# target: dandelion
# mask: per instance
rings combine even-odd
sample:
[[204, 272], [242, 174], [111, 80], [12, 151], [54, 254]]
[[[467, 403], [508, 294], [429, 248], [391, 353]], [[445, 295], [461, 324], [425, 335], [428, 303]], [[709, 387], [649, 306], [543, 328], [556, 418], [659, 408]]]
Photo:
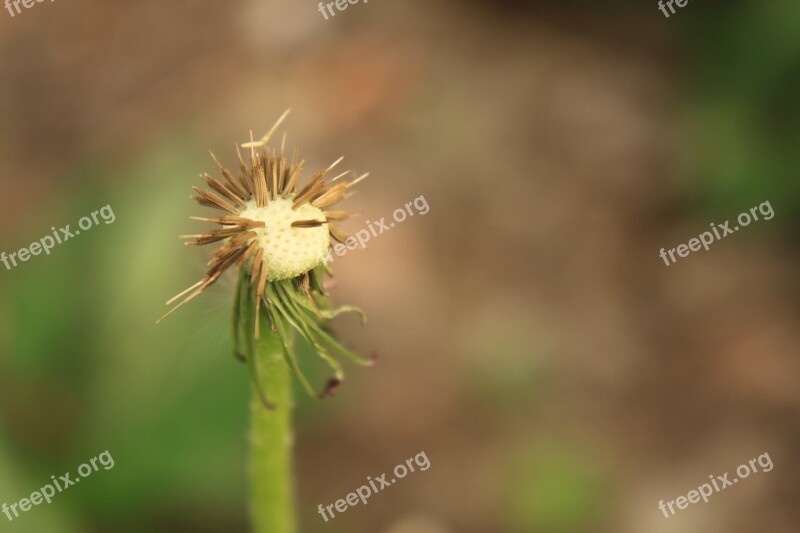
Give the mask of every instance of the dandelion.
[[285, 155], [286, 137], [284, 133], [279, 152], [269, 146], [269, 141], [288, 114], [288, 109], [262, 139], [240, 145], [249, 152], [247, 165], [238, 147], [239, 169], [238, 175], [226, 168], [212, 155], [223, 178], [201, 175], [210, 189], [194, 188], [198, 204], [224, 212], [218, 217], [190, 217], [195, 220], [216, 224], [217, 228], [201, 233], [181, 236], [189, 247], [219, 243], [203, 278], [168, 301], [168, 306], [180, 300], [161, 320], [201, 294], [230, 269], [238, 270], [233, 319], [235, 354], [248, 365], [254, 387], [251, 434], [251, 483], [253, 520], [256, 532], [288, 533], [294, 530], [291, 472], [291, 370], [309, 394], [314, 394], [314, 389], [298, 365], [294, 345], [295, 332], [311, 345], [333, 374], [320, 396], [331, 394], [344, 377], [337, 355], [362, 365], [371, 363], [343, 347], [326, 329], [326, 322], [343, 312], [352, 311], [364, 315], [352, 306], [331, 308], [323, 277], [331, 274], [326, 259], [331, 239], [344, 243], [348, 236], [334, 224], [351, 216], [347, 211], [334, 209], [367, 174], [345, 181], [350, 171], [328, 178], [342, 158], [316, 173], [301, 187], [300, 178], [304, 165], [296, 149], [290, 161]]

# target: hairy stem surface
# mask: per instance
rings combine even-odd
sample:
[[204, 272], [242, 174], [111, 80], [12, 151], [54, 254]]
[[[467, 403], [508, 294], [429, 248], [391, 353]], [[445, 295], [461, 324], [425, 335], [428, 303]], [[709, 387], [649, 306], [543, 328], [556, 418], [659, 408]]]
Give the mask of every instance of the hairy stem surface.
[[[253, 390], [250, 405], [250, 510], [254, 533], [292, 533], [296, 532], [292, 457], [293, 440], [292, 421], [292, 386], [290, 373], [279, 334], [271, 329], [262, 307], [260, 315], [260, 339], [254, 339], [255, 321], [255, 303], [252, 289], [245, 277], [240, 279], [238, 295], [240, 330], [235, 333], [241, 336], [246, 358], [253, 376]], [[264, 394], [268, 400], [271, 408], [264, 407]]]

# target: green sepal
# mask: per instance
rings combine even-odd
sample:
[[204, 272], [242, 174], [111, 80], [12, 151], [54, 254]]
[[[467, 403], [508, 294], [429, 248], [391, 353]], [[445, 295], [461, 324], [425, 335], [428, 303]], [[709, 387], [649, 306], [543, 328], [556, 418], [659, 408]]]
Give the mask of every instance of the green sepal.
[[264, 297], [266, 310], [264, 311], [271, 315], [272, 321], [275, 325], [278, 336], [284, 349], [284, 356], [287, 363], [291, 369], [298, 377], [307, 393], [313, 396], [314, 390], [299, 366], [293, 347], [290, 340], [291, 332], [287, 330], [284, 320], [289, 321], [289, 319], [284, 317], [279, 313], [272, 311], [270, 303], [275, 303], [274, 299], [270, 298], [271, 287], [268, 286]]
[[329, 365], [334, 373], [335, 378], [341, 381], [344, 376], [341, 366], [314, 337], [311, 327], [313, 324], [313, 320], [298, 312], [291, 297], [287, 296], [282, 290], [283, 286], [279, 282], [272, 284], [271, 289], [276, 291], [276, 295], [274, 302], [276, 307], [310, 345], [316, 350], [318, 355]]
[[239, 319], [237, 320], [240, 339], [243, 339], [244, 353], [248, 366], [253, 384], [263, 403], [268, 409], [272, 409], [272, 405], [269, 401], [267, 396], [258, 378], [257, 366], [258, 364], [255, 352], [255, 321], [260, 319], [255, 312], [255, 299], [249, 283], [249, 275], [241, 271], [237, 285], [237, 289], [239, 305]]

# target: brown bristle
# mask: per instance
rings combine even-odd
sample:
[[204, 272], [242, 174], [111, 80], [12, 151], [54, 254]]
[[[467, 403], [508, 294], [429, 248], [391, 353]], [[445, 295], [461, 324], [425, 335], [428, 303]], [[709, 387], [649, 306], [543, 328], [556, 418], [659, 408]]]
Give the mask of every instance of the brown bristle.
[[216, 254], [214, 257], [207, 274], [212, 275], [217, 272], [223, 272], [235, 262], [238, 260], [245, 250], [244, 248], [238, 247], [225, 254]]
[[319, 171], [302, 187], [300, 189], [297, 194], [297, 198], [298, 198], [307, 194], [324, 179], [324, 171]]
[[201, 221], [211, 222], [223, 225], [235, 225], [247, 228], [262, 228], [266, 226], [266, 223], [262, 221], [258, 221], [243, 217], [235, 216], [226, 216], [214, 218], [199, 217], [191, 216], [189, 219]]
[[256, 232], [252, 231], [248, 231], [232, 238], [218, 249], [217, 253], [227, 253], [228, 250], [238, 247], [242, 245], [251, 239], [256, 238]]
[[237, 155], [239, 160], [240, 172], [242, 181], [249, 193], [255, 195], [255, 187], [252, 174], [251, 172], [245, 164], [238, 146], [236, 146]]
[[199, 195], [193, 198], [200, 204], [209, 207], [217, 208], [225, 210], [238, 215], [238, 210], [232, 204], [215, 193], [211, 191], [209, 191], [193, 186], [193, 190]]
[[300, 228], [312, 228], [319, 227], [325, 224], [327, 221], [313, 220], [302, 220], [298, 221], [292, 222], [291, 227]]
[[[214, 274], [213, 276], [204, 278], [200, 283], [200, 287], [182, 301], [159, 319], [157, 322], [158, 323], [171, 314], [179, 308], [195, 298], [207, 288], [216, 282], [222, 274], [221, 271]], [[198, 285], [196, 283], [193, 287]], [[185, 290], [182, 294], [185, 294]]]
[[304, 166], [304, 161], [300, 161], [299, 163], [293, 165], [289, 172], [289, 178], [284, 188], [283, 197], [285, 198], [291, 193], [295, 192], [299, 178], [301, 172]]
[[[283, 146], [278, 162], [277, 185], [276, 191], [282, 192], [285, 178], [285, 174], [286, 160], [283, 154]], [[285, 142], [285, 136], [284, 139]]]
[[250, 283], [252, 285], [254, 284], [259, 274], [264, 262], [263, 260], [264, 250], [263, 248], [259, 248], [253, 261], [251, 270]]
[[245, 231], [245, 229], [240, 227], [236, 227], [232, 228], [228, 228], [219, 230], [213, 230], [205, 234], [181, 236], [185, 238], [195, 238], [195, 241], [190, 241], [185, 243], [187, 246], [202, 245], [213, 243], [241, 233]]
[[310, 297], [310, 274], [306, 271], [298, 280], [298, 286], [300, 290]]
[[329, 223], [329, 230], [332, 237], [337, 241], [341, 243], [345, 242], [349, 236], [339, 228]]
[[339, 183], [312, 201], [312, 205], [321, 209], [332, 206], [339, 202], [344, 198], [347, 188], [347, 183]]
[[260, 310], [268, 275], [268, 265], [262, 261], [260, 276], [256, 291], [256, 301], [255, 324], [255, 338], [258, 339], [260, 335]]
[[292, 208], [295, 209], [315, 197], [318, 193], [324, 189], [325, 185], [320, 176], [316, 181], [310, 181], [297, 195], [294, 199], [292, 204]]
[[247, 261], [257, 249], [259, 245], [255, 239], [247, 247], [244, 252], [242, 256], [238, 261], [236, 265], [235, 265], [237, 269], [241, 269], [243, 265], [245, 265]]
[[220, 182], [207, 174], [203, 174], [202, 178], [206, 181], [208, 185], [218, 193], [234, 203], [240, 205], [244, 209], [246, 206], [242, 199]]
[[339, 221], [344, 220], [350, 217], [352, 215], [348, 211], [342, 210], [336, 211], [323, 211], [323, 214], [328, 221]]
[[239, 178], [234, 176], [227, 168], [223, 167], [214, 154], [210, 152], [212, 158], [218, 166], [223, 176], [230, 186], [231, 190], [235, 192], [241, 199], [249, 199], [250, 194], [245, 187]]

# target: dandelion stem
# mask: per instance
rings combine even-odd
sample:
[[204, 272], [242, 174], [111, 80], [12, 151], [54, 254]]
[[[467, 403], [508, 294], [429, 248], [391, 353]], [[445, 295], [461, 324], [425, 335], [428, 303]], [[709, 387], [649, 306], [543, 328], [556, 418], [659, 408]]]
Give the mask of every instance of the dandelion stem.
[[[252, 288], [246, 275], [242, 274], [239, 281], [239, 290], [240, 319], [235, 334], [241, 336], [254, 381], [251, 403], [250, 452], [250, 510], [254, 533], [292, 533], [296, 532], [292, 460], [293, 438], [292, 425], [292, 387], [290, 371], [284, 355], [284, 348], [278, 333], [272, 330], [263, 310], [260, 314], [260, 339], [254, 338], [256, 308]], [[270, 403], [270, 408], [265, 407], [264, 394]]]

